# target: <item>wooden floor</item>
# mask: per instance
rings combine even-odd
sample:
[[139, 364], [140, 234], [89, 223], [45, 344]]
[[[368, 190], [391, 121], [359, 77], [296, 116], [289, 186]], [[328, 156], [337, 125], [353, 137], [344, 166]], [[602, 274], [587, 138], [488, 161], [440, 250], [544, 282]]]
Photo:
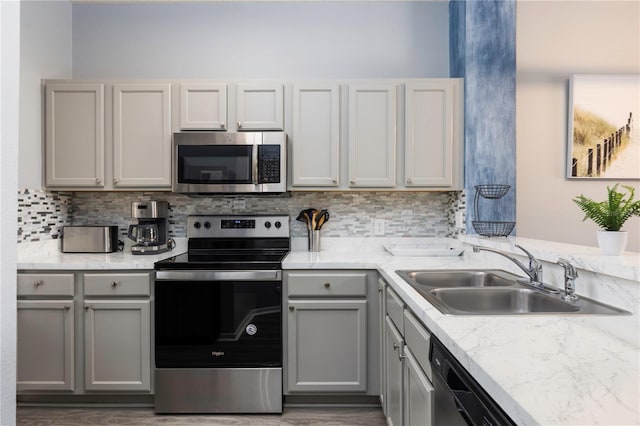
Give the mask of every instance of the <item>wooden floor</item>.
[[39, 407], [17, 407], [17, 425], [40, 426], [67, 426], [120, 425], [135, 426], [160, 425], [167, 426], [174, 425], [178, 426], [189, 425], [213, 425], [236, 426], [240, 425], [271, 426], [313, 425], [342, 426], [385, 426], [384, 416], [380, 408], [337, 408], [331, 407], [323, 408], [290, 408], [286, 407], [281, 415], [156, 415], [152, 408], [61, 408]]

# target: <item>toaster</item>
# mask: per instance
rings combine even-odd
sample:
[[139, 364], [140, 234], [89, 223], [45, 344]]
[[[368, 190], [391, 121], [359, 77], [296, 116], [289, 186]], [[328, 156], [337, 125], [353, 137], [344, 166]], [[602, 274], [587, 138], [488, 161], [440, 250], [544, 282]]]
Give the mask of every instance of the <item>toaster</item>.
[[62, 231], [61, 244], [61, 250], [65, 253], [108, 253], [118, 251], [119, 246], [118, 235], [118, 225], [102, 226], [86, 226], [64, 226]]

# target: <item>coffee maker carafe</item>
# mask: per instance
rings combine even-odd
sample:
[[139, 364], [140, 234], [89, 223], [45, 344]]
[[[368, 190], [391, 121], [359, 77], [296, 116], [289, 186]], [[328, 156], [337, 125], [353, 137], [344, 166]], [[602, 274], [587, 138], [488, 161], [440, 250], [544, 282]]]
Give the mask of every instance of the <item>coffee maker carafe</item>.
[[167, 224], [168, 212], [168, 202], [164, 201], [147, 201], [145, 202], [132, 202], [131, 208], [132, 212], [131, 214], [132, 218], [137, 219], [137, 224], [130, 225], [128, 231], [128, 237], [136, 243], [130, 247], [132, 254], [157, 254], [167, 251], [171, 248], [168, 236], [168, 228]]

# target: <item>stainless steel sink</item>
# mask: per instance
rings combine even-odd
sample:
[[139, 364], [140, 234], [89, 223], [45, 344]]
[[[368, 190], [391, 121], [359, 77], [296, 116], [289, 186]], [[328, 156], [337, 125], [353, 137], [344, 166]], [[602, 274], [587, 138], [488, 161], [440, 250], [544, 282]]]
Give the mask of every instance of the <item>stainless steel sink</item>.
[[539, 291], [530, 289], [513, 287], [509, 288], [495, 288], [442, 288], [431, 290], [429, 294], [446, 306], [450, 313], [465, 314], [491, 314], [495, 315], [506, 314], [517, 314], [563, 312], [578, 312], [578, 307], [558, 299], [546, 295]]
[[428, 301], [443, 313], [453, 315], [502, 315], [569, 314], [626, 315], [630, 312], [583, 297], [573, 302], [562, 300], [560, 294], [550, 294], [526, 284], [526, 278], [500, 270], [424, 270], [414, 271], [400, 270], [395, 272], [401, 277]]
[[430, 270], [428, 271], [396, 271], [399, 275], [413, 286], [417, 285], [432, 288], [467, 287], [495, 287], [512, 286], [516, 285], [516, 280], [522, 277], [499, 270], [456, 270], [442, 271]]

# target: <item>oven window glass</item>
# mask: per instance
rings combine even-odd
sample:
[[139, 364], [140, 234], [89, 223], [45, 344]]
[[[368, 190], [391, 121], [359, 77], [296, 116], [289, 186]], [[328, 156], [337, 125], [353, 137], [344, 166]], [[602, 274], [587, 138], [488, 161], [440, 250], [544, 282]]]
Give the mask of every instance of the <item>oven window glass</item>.
[[281, 282], [231, 281], [199, 282], [189, 281], [155, 281], [155, 332], [156, 364], [157, 368], [202, 367], [232, 367], [282, 366]]
[[252, 174], [252, 145], [183, 145], [178, 147], [178, 161], [177, 174], [179, 183], [200, 184], [249, 184], [253, 183]]

